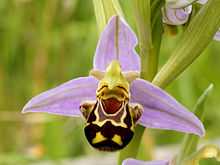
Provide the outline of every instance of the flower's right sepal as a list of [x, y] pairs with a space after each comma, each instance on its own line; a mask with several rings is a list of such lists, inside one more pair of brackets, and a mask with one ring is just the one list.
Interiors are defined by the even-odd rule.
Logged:
[[149, 82], [142, 79], [135, 79], [131, 84], [131, 102], [138, 103], [142, 105], [144, 109], [143, 113], [138, 123], [147, 128], [153, 128], [170, 130], [174, 130], [182, 132], [195, 134], [200, 136], [204, 136], [205, 132], [204, 127], [202, 123], [193, 113], [189, 111], [182, 105], [178, 102], [171, 96], [163, 90]]

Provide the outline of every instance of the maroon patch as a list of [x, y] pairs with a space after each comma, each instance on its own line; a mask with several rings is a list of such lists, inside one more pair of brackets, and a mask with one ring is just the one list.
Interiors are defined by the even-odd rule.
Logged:
[[102, 100], [102, 102], [104, 110], [107, 114], [113, 114], [117, 112], [121, 107], [122, 106], [122, 102], [121, 102], [114, 98], [108, 98], [110, 99]]

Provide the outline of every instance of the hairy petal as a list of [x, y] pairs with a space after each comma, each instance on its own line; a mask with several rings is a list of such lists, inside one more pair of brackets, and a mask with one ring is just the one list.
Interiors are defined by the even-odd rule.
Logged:
[[203, 125], [197, 117], [193, 113], [189, 111], [172, 97], [167, 93], [161, 89], [146, 81], [141, 79], [138, 79], [133, 81], [131, 85], [131, 101], [136, 102], [140, 104], [145, 108], [139, 122], [142, 125], [149, 128], [156, 128], [161, 129], [174, 130], [182, 132], [191, 133], [201, 136], [203, 136], [205, 132]]
[[173, 9], [166, 6], [163, 9], [162, 7], [163, 23], [171, 25], [180, 25], [184, 24], [188, 21], [190, 14], [192, 10], [192, 6], [191, 5], [184, 8], [174, 9]]
[[119, 60], [121, 65], [122, 71], [136, 71], [140, 72], [140, 59], [134, 48], [137, 44], [137, 39], [135, 34], [131, 29], [127, 23], [118, 16], [113, 16], [110, 20], [102, 33], [97, 46], [95, 55], [94, 60], [94, 69], [102, 71], [105, 71], [106, 67], [109, 65], [112, 60]]
[[91, 77], [83, 77], [75, 79], [74, 79], [67, 82], [55, 88], [51, 89], [36, 96], [31, 99], [24, 107], [22, 112], [24, 113], [29, 112], [45, 112], [59, 115], [70, 116], [79, 116], [80, 114], [79, 106], [82, 101], [91, 100], [95, 100], [96, 98], [96, 90], [98, 85], [98, 81], [95, 78]]
[[142, 161], [130, 158], [125, 160], [124, 160], [122, 164], [123, 165], [169, 165], [169, 161]]

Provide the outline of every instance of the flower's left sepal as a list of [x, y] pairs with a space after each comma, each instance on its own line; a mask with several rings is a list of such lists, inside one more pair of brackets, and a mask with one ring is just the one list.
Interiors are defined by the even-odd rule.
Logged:
[[74, 79], [67, 82], [57, 87], [42, 93], [32, 98], [24, 107], [22, 111], [23, 113], [30, 112], [45, 112], [53, 114], [61, 115], [66, 116], [79, 116], [81, 115], [80, 110], [80, 105], [83, 101], [92, 100], [96, 100], [96, 91], [98, 84], [98, 80], [92, 77], [82, 77], [80, 78]]

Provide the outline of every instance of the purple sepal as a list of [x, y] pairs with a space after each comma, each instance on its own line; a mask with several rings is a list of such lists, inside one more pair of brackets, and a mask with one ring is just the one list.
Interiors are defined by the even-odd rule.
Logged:
[[82, 101], [91, 100], [95, 100], [96, 98], [96, 90], [98, 85], [98, 81], [95, 78], [91, 77], [83, 77], [75, 79], [74, 79], [67, 82], [57, 87], [42, 93], [32, 98], [24, 107], [22, 111], [23, 113], [30, 112], [45, 112], [59, 115], [70, 116], [80, 116], [81, 114], [79, 108], [80, 104]]
[[159, 161], [161, 160], [157, 161], [142, 161], [130, 158], [127, 159], [122, 162], [122, 165], [169, 165], [169, 161], [163, 161], [165, 160]]
[[112, 60], [119, 60], [123, 72], [128, 71], [135, 71], [140, 72], [140, 58], [138, 54], [137, 54], [135, 50], [135, 46], [137, 45], [137, 39], [135, 34], [131, 29], [127, 23], [118, 16], [113, 16], [110, 20], [102, 33], [97, 46], [93, 64], [94, 69], [102, 71], [105, 71], [106, 67], [109, 65]]
[[183, 106], [174, 99], [174, 98], [164, 91], [151, 83], [141, 79], [138, 79], [133, 81], [131, 85], [131, 101], [133, 102], [140, 103], [144, 108], [143, 113], [139, 121], [140, 124], [148, 128], [153, 128], [170, 130], [174, 130], [187, 133], [192, 133], [201, 136], [203, 136], [205, 132], [203, 125], [199, 119], [191, 112], [189, 111]]

